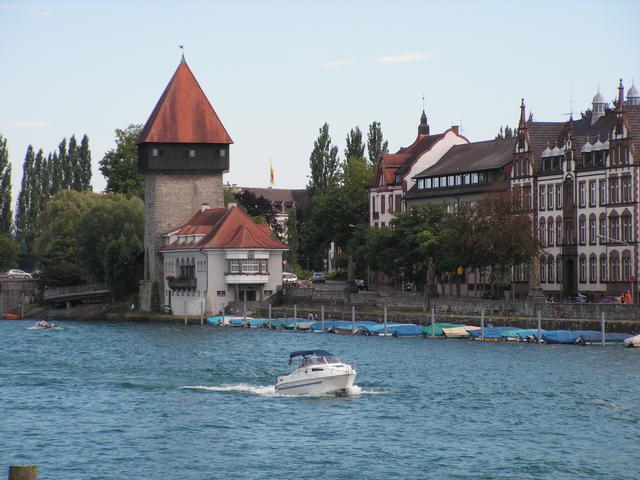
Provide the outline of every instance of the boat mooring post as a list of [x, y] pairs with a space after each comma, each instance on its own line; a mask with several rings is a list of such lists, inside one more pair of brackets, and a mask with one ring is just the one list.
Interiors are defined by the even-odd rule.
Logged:
[[272, 327], [272, 305], [273, 304], [269, 303], [268, 308], [268, 315], [269, 323], [268, 321], [269, 329], [273, 328]]
[[185, 300], [184, 305], [184, 324], [187, 325], [188, 325], [187, 314], [187, 303]]
[[200, 324], [203, 325], [204, 325], [204, 311], [203, 304], [201, 301], [200, 305], [201, 313], [201, 319]]
[[294, 330], [296, 330], [298, 329], [297, 316], [297, 306], [298, 305], [294, 304], [293, 318], [294, 324]]
[[481, 311], [481, 340], [485, 341], [484, 340], [484, 331], [485, 315], [485, 311], [484, 307]]
[[384, 334], [386, 337], [387, 333], [387, 307], [385, 304], [384, 309]]
[[321, 328], [323, 333], [325, 333], [325, 327], [324, 320], [325, 322], [324, 308], [324, 304], [321, 304]]
[[10, 466], [9, 471], [8, 480], [37, 480], [37, 466]]
[[601, 334], [602, 346], [605, 346], [605, 312], [601, 312]]
[[356, 306], [352, 305], [352, 335], [355, 334], [355, 307]]
[[246, 300], [244, 300], [243, 307], [244, 312], [243, 313], [244, 317], [243, 320], [243, 326], [246, 327], [247, 321], [247, 307]]
[[434, 307], [432, 307], [430, 313], [431, 321], [431, 325], [432, 329], [431, 334], [432, 337], [435, 338], [435, 316]]
[[537, 315], [537, 331], [538, 329], [537, 336], [537, 341], [540, 345], [541, 341], [541, 312], [542, 311], [538, 310]]

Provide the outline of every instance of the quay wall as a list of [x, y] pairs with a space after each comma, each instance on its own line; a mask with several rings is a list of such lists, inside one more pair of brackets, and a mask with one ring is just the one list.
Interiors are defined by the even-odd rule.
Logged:
[[36, 302], [39, 294], [38, 280], [34, 279], [1, 278], [0, 281], [0, 318], [7, 313], [20, 313], [23, 306], [29, 306]]

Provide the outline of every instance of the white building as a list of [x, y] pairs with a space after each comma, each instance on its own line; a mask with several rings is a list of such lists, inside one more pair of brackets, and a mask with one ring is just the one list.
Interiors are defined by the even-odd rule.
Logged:
[[376, 227], [383, 227], [389, 225], [395, 214], [406, 210], [404, 199], [405, 195], [415, 184], [415, 176], [433, 165], [454, 145], [468, 143], [467, 139], [459, 134], [459, 128], [454, 126], [440, 134], [430, 135], [426, 115], [423, 110], [418, 131], [418, 136], [410, 146], [400, 148], [396, 154], [384, 154], [378, 166], [374, 177], [369, 187], [370, 225]]
[[164, 281], [165, 305], [170, 306], [174, 315], [185, 315], [216, 314], [226, 307], [241, 311], [245, 302], [249, 308], [273, 295], [282, 283], [282, 256], [288, 247], [271, 237], [269, 225], [258, 225], [238, 208], [213, 208], [203, 205], [188, 222], [180, 227], [162, 235], [163, 246], [159, 250], [163, 258], [165, 277]]

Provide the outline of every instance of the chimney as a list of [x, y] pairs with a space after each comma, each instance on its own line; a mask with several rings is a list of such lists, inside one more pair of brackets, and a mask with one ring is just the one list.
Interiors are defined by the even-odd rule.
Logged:
[[457, 135], [461, 134], [460, 133], [459, 130], [459, 125], [453, 125], [451, 128], [453, 132]]
[[203, 203], [200, 209], [201, 212], [203, 212], [209, 209], [210, 209], [210, 205], [207, 203]]
[[233, 202], [229, 202], [227, 206], [228, 210], [230, 210], [235, 207], [237, 207], [237, 203]]

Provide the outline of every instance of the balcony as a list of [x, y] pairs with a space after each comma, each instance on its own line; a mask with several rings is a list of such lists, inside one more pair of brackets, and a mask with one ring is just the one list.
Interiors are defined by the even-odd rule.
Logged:
[[173, 290], [195, 290], [197, 286], [197, 278], [180, 278], [168, 277], [168, 287]]

